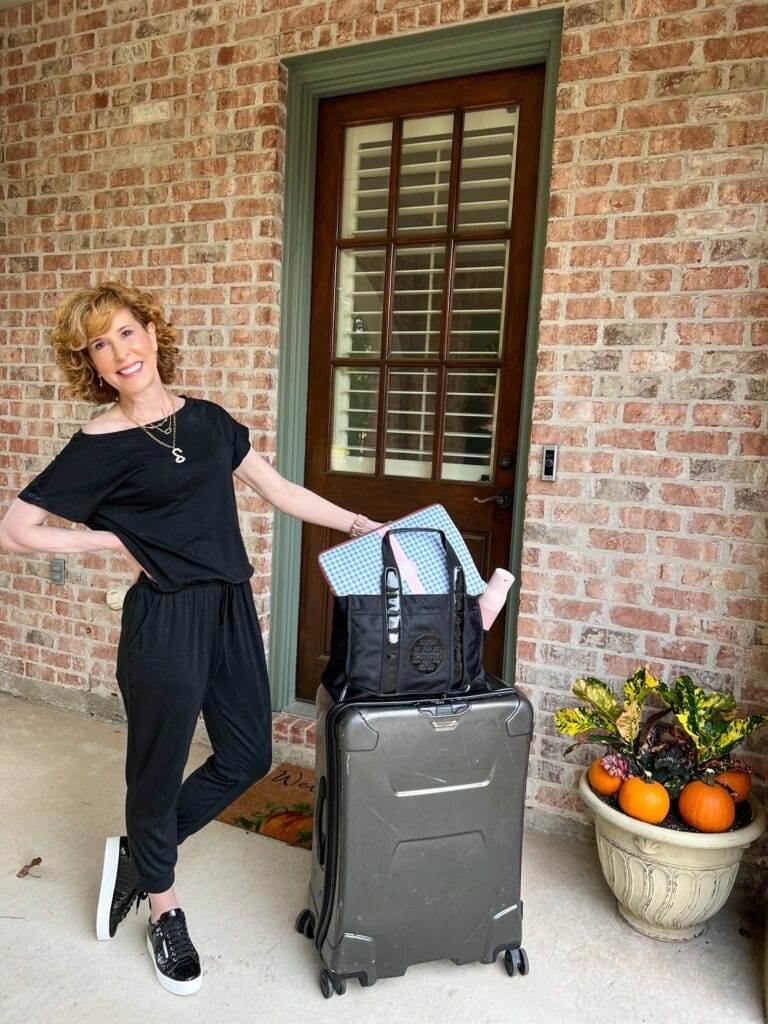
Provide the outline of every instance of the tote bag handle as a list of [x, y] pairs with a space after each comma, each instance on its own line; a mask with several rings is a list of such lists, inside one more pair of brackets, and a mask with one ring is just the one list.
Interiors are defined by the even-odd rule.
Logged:
[[440, 537], [446, 557], [450, 595], [449, 606], [451, 610], [452, 668], [449, 689], [464, 681], [464, 621], [466, 601], [466, 588], [463, 570], [457, 556], [444, 531], [434, 528], [402, 527], [389, 530], [382, 536], [382, 589], [385, 643], [385, 652], [382, 685], [382, 693], [397, 693], [402, 625], [402, 583], [389, 536], [396, 533], [435, 533]]

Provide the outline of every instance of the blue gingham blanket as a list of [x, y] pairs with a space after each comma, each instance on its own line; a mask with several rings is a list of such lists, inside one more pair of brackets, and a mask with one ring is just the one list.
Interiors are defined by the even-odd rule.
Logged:
[[[373, 595], [381, 593], [383, 564], [381, 548], [382, 530], [344, 542], [321, 553], [318, 558], [320, 566], [332, 591], [339, 597], [352, 594]], [[448, 593], [449, 585], [445, 554], [439, 536], [428, 533], [394, 534], [391, 539], [393, 551], [401, 573], [403, 593]], [[479, 596], [486, 586], [458, 529], [442, 505], [435, 504], [405, 516], [388, 524], [386, 528], [403, 527], [426, 527], [443, 530], [463, 568], [468, 595]]]

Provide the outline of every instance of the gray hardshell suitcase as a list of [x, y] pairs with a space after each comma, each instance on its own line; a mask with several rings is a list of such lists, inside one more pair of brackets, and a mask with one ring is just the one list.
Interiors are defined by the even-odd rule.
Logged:
[[508, 974], [527, 973], [527, 957], [521, 946], [523, 909], [520, 882], [525, 786], [533, 717], [531, 703], [517, 690], [487, 676], [489, 692], [441, 698], [385, 698], [336, 704], [322, 685], [317, 698], [315, 810], [309, 904], [296, 918], [295, 929], [312, 939], [324, 965], [319, 978], [324, 997], [343, 993], [350, 976], [369, 986], [380, 978], [403, 975], [408, 965], [446, 958], [457, 964], [479, 961], [491, 964], [503, 950]]

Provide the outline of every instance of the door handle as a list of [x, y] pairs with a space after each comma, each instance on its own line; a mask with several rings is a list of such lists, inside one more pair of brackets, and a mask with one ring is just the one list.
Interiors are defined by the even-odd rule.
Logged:
[[481, 498], [477, 496], [474, 497], [474, 502], [481, 504], [493, 501], [500, 509], [508, 508], [512, 505], [513, 499], [511, 493], [505, 490], [502, 490], [497, 493], [484, 498]]

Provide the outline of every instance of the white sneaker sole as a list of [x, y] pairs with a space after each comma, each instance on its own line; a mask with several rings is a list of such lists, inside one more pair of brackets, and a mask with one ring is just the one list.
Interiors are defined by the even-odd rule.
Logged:
[[96, 922], [96, 933], [99, 940], [110, 940], [109, 923], [110, 911], [118, 869], [120, 842], [120, 836], [113, 836], [106, 839], [102, 876], [97, 909]]
[[146, 942], [150, 957], [152, 963], [158, 980], [165, 989], [174, 994], [181, 995], [188, 995], [192, 994], [200, 989], [202, 982], [202, 972], [197, 978], [186, 981], [179, 981], [168, 978], [158, 969], [151, 940], [148, 931], [146, 937]]

